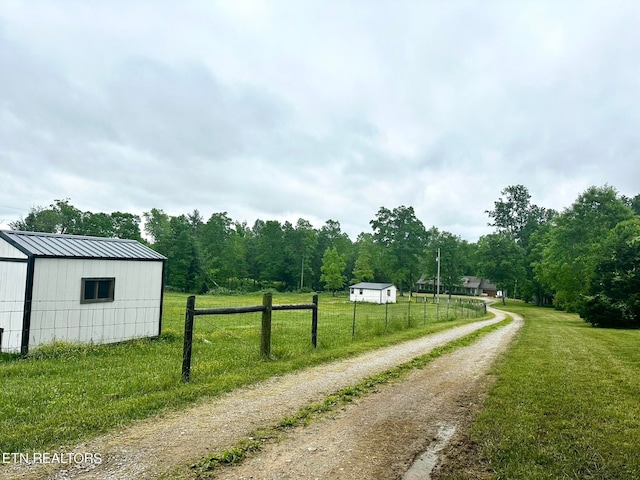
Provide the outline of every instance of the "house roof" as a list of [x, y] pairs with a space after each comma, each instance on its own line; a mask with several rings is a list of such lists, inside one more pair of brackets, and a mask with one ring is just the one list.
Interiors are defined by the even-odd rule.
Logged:
[[464, 276], [462, 277], [463, 281], [463, 287], [471, 288], [475, 288], [474, 289], [479, 287], [482, 281], [481, 279], [474, 276]]
[[160, 260], [167, 260], [164, 256], [135, 240], [45, 233], [20, 231], [0, 231], [0, 237], [22, 252], [30, 256], [41, 257], [51, 257], [93, 259]]
[[[487, 291], [497, 290], [497, 286], [490, 281], [490, 280], [473, 276], [461, 276], [461, 282], [462, 282], [459, 286], [466, 288], [470, 288], [474, 289], [479, 288], [482, 290], [489, 290]], [[423, 285], [434, 285], [434, 279], [426, 279], [426, 275], [422, 275], [416, 283]]]
[[492, 283], [487, 279], [482, 279], [481, 286], [482, 289], [485, 290], [497, 290], [498, 289], [496, 285]]
[[357, 288], [373, 290], [381, 290], [394, 286], [392, 283], [379, 283], [365, 282], [361, 282], [350, 286], [350, 288]]

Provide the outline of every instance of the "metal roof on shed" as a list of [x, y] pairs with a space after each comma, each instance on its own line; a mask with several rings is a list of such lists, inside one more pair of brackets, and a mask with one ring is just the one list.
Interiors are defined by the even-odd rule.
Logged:
[[25, 254], [42, 257], [84, 258], [142, 260], [167, 260], [164, 256], [134, 240], [58, 234], [20, 231], [0, 231], [0, 236]]
[[393, 284], [389, 283], [378, 283], [366, 282], [362, 282], [350, 286], [350, 288], [359, 288], [373, 290], [381, 290], [394, 286]]

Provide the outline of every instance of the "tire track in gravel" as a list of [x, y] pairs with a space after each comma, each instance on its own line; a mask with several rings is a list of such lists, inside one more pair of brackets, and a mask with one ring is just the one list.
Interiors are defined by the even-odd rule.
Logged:
[[[494, 310], [495, 318], [465, 325], [399, 344], [369, 352], [359, 356], [313, 367], [286, 375], [271, 378], [248, 387], [242, 388], [215, 398], [204, 400], [192, 407], [138, 422], [122, 430], [112, 432], [76, 446], [69, 451], [101, 453], [102, 463], [97, 465], [11, 465], [0, 468], [0, 478], [13, 479], [153, 479], [182, 465], [186, 466], [216, 451], [224, 450], [257, 428], [274, 425], [284, 417], [292, 415], [304, 406], [322, 401], [333, 392], [355, 384], [373, 375], [383, 372], [483, 327], [499, 322], [505, 317], [504, 313]], [[402, 431], [401, 421], [390, 423], [395, 431]], [[366, 477], [330, 476], [328, 478], [362, 478]], [[305, 478], [273, 476], [263, 478]]]
[[476, 342], [434, 360], [424, 368], [415, 370], [400, 381], [381, 386], [378, 391], [343, 408], [340, 412], [298, 429], [282, 441], [265, 447], [261, 452], [236, 466], [222, 468], [214, 474], [218, 480], [240, 479], [270, 480], [275, 479], [377, 479], [427, 480], [438, 459], [439, 453], [455, 433], [467, 426], [480, 405], [488, 371], [500, 353], [505, 351], [522, 323], [522, 318], [513, 314], [514, 322], [486, 335]]

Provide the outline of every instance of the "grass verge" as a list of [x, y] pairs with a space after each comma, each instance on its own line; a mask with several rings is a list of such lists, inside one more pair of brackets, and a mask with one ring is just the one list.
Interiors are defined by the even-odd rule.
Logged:
[[[271, 351], [277, 361], [260, 361], [259, 338], [260, 314], [238, 315], [208, 319], [198, 317], [195, 332], [191, 382], [185, 383], [180, 380], [186, 295], [170, 293], [165, 296], [162, 337], [155, 339], [136, 340], [115, 345], [75, 345], [55, 343], [37, 350], [24, 359], [11, 355], [0, 355], [0, 452], [19, 453], [66, 450], [75, 444], [110, 430], [165, 411], [179, 409], [203, 397], [212, 396], [270, 377], [419, 337], [478, 320], [474, 318], [435, 321], [433, 304], [428, 304], [432, 317], [422, 317], [428, 305], [414, 305], [409, 316], [406, 302], [392, 306], [388, 322], [384, 318], [385, 305], [358, 305], [358, 320], [353, 341], [352, 304], [344, 299], [321, 295], [318, 349], [312, 349], [310, 342], [310, 315], [298, 316], [292, 313], [274, 316]], [[217, 306], [222, 302], [250, 305], [260, 304], [260, 295], [225, 297], [198, 297], [198, 308]], [[273, 303], [308, 303], [311, 295], [276, 295]]]
[[522, 315], [526, 320], [511, 350], [494, 368], [498, 379], [472, 429], [471, 440], [477, 443], [481, 455], [488, 463], [496, 479], [635, 479], [640, 478], [640, 370], [640, 330], [594, 329], [575, 315], [513, 302], [499, 308]]

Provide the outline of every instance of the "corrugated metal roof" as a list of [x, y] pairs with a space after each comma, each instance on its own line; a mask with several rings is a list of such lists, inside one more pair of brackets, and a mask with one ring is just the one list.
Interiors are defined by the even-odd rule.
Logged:
[[362, 282], [350, 286], [350, 288], [359, 288], [373, 290], [381, 290], [393, 286], [393, 284], [389, 283], [376, 283], [366, 282]]
[[83, 236], [41, 233], [37, 232], [13, 231], [0, 231], [0, 237], [27, 254], [42, 257], [86, 258], [119, 259], [166, 260], [164, 256], [134, 240]]

